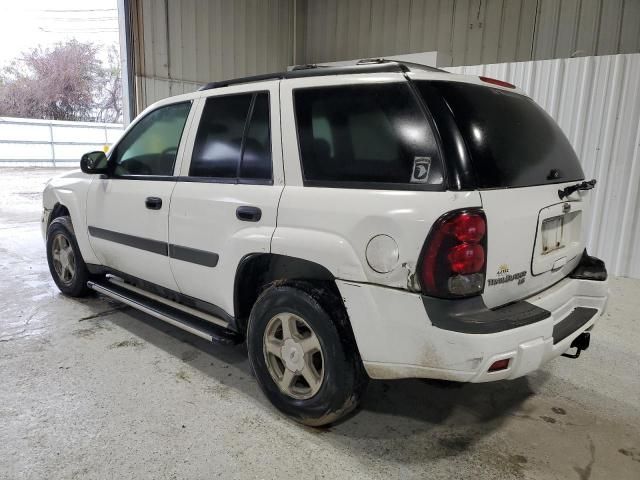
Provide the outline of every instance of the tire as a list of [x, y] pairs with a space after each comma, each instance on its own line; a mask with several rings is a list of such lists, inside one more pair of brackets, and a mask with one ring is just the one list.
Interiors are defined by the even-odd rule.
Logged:
[[89, 279], [89, 273], [77, 243], [70, 217], [65, 216], [55, 218], [48, 227], [46, 244], [49, 269], [55, 283], [63, 294], [73, 297], [83, 297], [92, 291], [86, 286]]
[[[275, 285], [270, 287], [259, 296], [251, 311], [247, 334], [247, 343], [250, 365], [263, 392], [276, 408], [294, 420], [309, 426], [321, 426], [333, 423], [347, 415], [357, 407], [366, 388], [368, 377], [364, 371], [342, 303], [329, 289], [299, 282], [292, 285]], [[291, 333], [288, 337], [284, 332], [284, 324]], [[293, 342], [286, 342], [289, 337]]]

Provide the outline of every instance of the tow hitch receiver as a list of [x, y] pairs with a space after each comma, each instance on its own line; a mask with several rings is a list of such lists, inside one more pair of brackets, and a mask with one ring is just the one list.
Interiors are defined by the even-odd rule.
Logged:
[[583, 332], [577, 337], [573, 341], [569, 347], [577, 349], [575, 354], [564, 353], [561, 355], [568, 358], [577, 359], [580, 355], [581, 351], [587, 350], [590, 344], [590, 332]]

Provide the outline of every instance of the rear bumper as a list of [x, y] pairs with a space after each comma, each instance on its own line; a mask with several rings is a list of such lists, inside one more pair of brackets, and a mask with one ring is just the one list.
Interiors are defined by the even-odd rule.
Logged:
[[[608, 297], [608, 282], [588, 280], [567, 277], [557, 284], [525, 300], [531, 311], [538, 314], [535, 320], [521, 325], [517, 322], [504, 329], [495, 329], [472, 333], [443, 328], [439, 319], [429, 317], [438, 314], [425, 308], [421, 295], [388, 288], [343, 281], [337, 282], [348, 311], [360, 353], [369, 376], [373, 378], [433, 378], [458, 381], [481, 382], [518, 378], [531, 372], [568, 350], [572, 341], [581, 333], [591, 329], [606, 308]], [[496, 360], [510, 359], [508, 368], [495, 372], [487, 371]]]

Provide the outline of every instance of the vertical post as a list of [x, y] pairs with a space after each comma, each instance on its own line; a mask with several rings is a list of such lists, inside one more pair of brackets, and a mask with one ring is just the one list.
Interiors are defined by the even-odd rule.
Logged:
[[49, 121], [50, 146], [51, 148], [51, 156], [54, 169], [56, 166], [56, 159], [54, 141], [52, 124]]
[[134, 67], [133, 63], [134, 59], [132, 24], [131, 18], [133, 5], [131, 0], [119, 0], [117, 5], [118, 11], [119, 38], [122, 91], [123, 121], [124, 126], [128, 125], [135, 116], [135, 102]]

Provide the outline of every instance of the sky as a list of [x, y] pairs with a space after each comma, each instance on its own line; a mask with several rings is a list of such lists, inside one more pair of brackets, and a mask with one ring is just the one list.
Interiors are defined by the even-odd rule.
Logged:
[[73, 38], [82, 41], [89, 41], [98, 45], [118, 45], [118, 23], [117, 0], [0, 0], [0, 17], [2, 24], [0, 31], [0, 67], [4, 66], [23, 52], [39, 46], [46, 48]]

